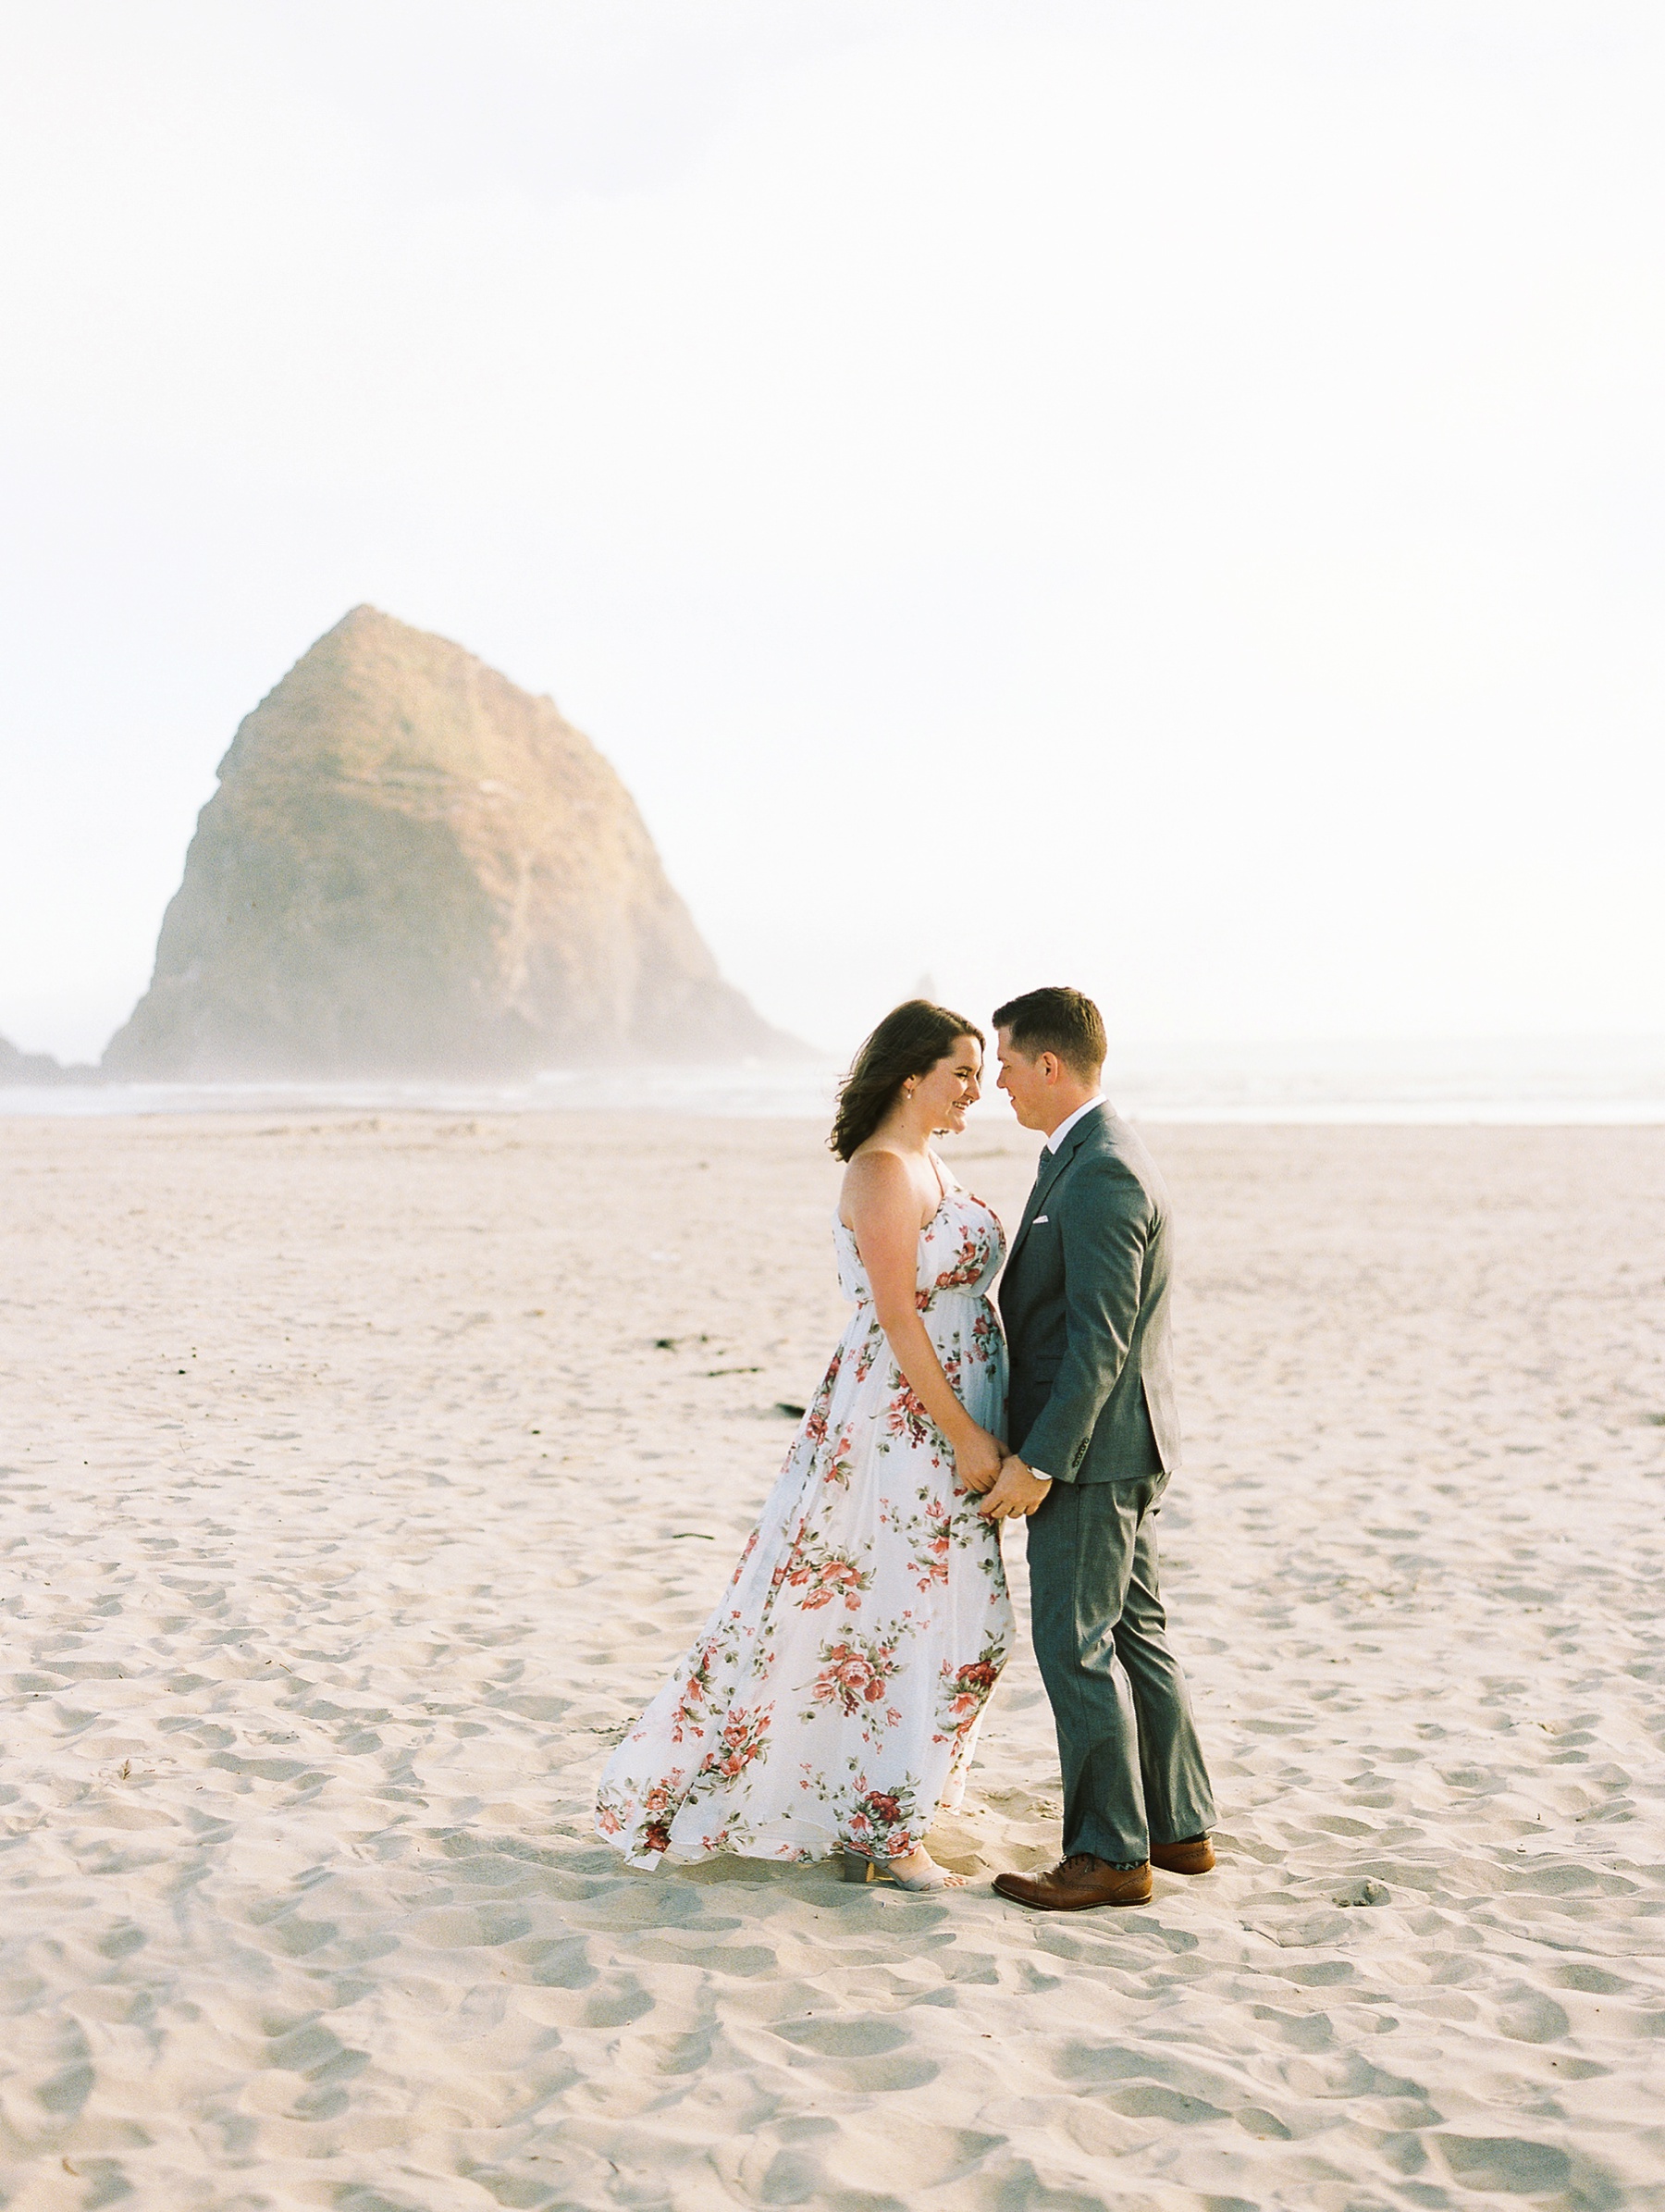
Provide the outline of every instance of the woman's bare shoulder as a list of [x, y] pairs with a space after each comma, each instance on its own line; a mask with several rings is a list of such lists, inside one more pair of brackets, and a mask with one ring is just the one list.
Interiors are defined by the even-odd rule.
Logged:
[[891, 1148], [874, 1145], [858, 1150], [847, 1163], [841, 1191], [840, 1211], [848, 1227], [853, 1210], [900, 1210], [906, 1205], [917, 1208], [919, 1201], [912, 1168], [904, 1155]]

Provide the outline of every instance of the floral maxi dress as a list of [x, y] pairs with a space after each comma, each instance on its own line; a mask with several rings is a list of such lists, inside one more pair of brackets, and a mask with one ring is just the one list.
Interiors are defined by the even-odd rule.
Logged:
[[[696, 1860], [722, 1851], [787, 1860], [818, 1860], [846, 1845], [883, 1856], [904, 1856], [923, 1840], [936, 1813], [960, 1802], [980, 1714], [1011, 1648], [1013, 1626], [996, 1526], [981, 1518], [977, 1497], [956, 1483], [951, 1449], [901, 1374], [874, 1313], [871, 1287], [850, 1230], [834, 1218], [841, 1287], [855, 1309], [722, 1601], [665, 1686], [610, 1759], [598, 1793], [597, 1827], [635, 1866]], [[1005, 1238], [991, 1208], [952, 1186], [919, 1235], [917, 1303], [949, 1381], [976, 1421], [1000, 1434], [1005, 1385], [1005, 1347], [987, 1292], [1003, 1257]]]

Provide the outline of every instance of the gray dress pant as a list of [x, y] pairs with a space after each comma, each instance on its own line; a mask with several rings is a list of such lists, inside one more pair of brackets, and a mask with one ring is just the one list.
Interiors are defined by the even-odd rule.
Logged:
[[1155, 1515], [1168, 1477], [1160, 1474], [1121, 1481], [1088, 1484], [1058, 1482], [1028, 1523], [1033, 1643], [1055, 1722], [1064, 1786], [1064, 1849], [1125, 1866], [1145, 1861], [1151, 1845], [1188, 1840], [1215, 1827], [1215, 1806], [1183, 1674], [1167, 1641], [1166, 1614], [1159, 1596]]

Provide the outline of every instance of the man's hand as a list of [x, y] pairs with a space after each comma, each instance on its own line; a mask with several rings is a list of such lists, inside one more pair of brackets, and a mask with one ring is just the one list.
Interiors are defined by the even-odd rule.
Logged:
[[1051, 1478], [1034, 1474], [1017, 1455], [1010, 1455], [1003, 1462], [998, 1477], [979, 1509], [984, 1517], [994, 1521], [1014, 1517], [1026, 1517], [1033, 1514], [1051, 1491]]

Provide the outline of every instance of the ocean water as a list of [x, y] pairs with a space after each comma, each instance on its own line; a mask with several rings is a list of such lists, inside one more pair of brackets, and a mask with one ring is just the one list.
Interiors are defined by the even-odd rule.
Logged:
[[[1665, 1038], [1657, 1039], [1219, 1044], [1113, 1044], [1105, 1088], [1119, 1109], [1137, 1120], [1203, 1123], [1665, 1124]], [[0, 1088], [0, 1114], [70, 1117], [256, 1111], [617, 1112], [634, 1110], [723, 1118], [829, 1118], [840, 1067], [829, 1062], [561, 1070], [513, 1084], [358, 1081], [97, 1085]], [[975, 1118], [1010, 1116], [1005, 1099], [992, 1092], [975, 1111]]]

